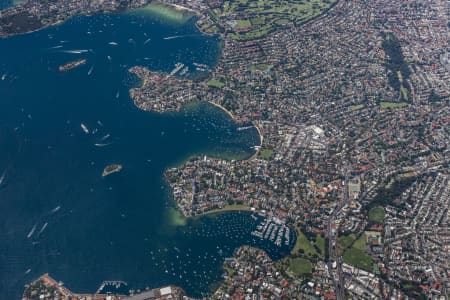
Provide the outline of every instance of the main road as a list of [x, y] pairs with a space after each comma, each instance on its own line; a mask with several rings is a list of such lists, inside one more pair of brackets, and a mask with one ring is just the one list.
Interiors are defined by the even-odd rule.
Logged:
[[[342, 268], [342, 256], [340, 256], [337, 245], [338, 245], [338, 235], [340, 219], [339, 217], [341, 213], [343, 208], [347, 206], [350, 200], [348, 189], [348, 183], [349, 171], [347, 161], [344, 164], [344, 177], [342, 197], [342, 201], [338, 202], [338, 203], [330, 216], [328, 220], [327, 227], [327, 231], [326, 236], [328, 240], [328, 251], [329, 255], [328, 260], [328, 267], [329, 273], [333, 281], [336, 296], [338, 300], [345, 300], [345, 282], [343, 273]], [[333, 223], [336, 226], [333, 229]], [[339, 223], [335, 222], [339, 219]], [[333, 267], [333, 263], [335, 263], [334, 268]]]

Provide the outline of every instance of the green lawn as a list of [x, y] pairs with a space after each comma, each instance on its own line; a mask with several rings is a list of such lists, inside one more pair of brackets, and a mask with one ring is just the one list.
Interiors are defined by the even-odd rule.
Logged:
[[408, 90], [402, 85], [400, 88], [401, 93], [402, 95], [402, 99], [403, 99], [407, 101], [408, 99]]
[[311, 274], [312, 270], [312, 265], [310, 261], [302, 258], [294, 258], [289, 261], [289, 270], [293, 272], [294, 274], [299, 275], [307, 274]]
[[385, 216], [385, 211], [383, 207], [378, 206], [376, 207], [371, 208], [368, 214], [368, 218], [370, 222], [371, 221], [379, 223], [383, 223]]
[[209, 215], [211, 215], [217, 213], [228, 211], [251, 211], [252, 209], [251, 207], [243, 204], [232, 204], [230, 205], [225, 205], [224, 207], [207, 211], [201, 214], [196, 215], [194, 218], [198, 218], [202, 216]]
[[381, 108], [385, 109], [388, 108], [400, 108], [404, 107], [408, 105], [408, 103], [404, 102], [381, 102]]
[[403, 77], [401, 71], [397, 71], [397, 76], [401, 84], [403, 81]]
[[252, 1], [244, 0], [236, 0], [232, 1], [224, 1], [221, 8], [214, 9], [214, 15], [218, 18], [225, 16], [230, 19], [237, 20], [237, 28], [248, 28], [255, 25], [249, 32], [232, 34], [231, 37], [238, 40], [249, 40], [264, 36], [269, 32], [279, 26], [292, 22], [296, 24], [302, 23], [321, 14], [331, 6], [337, 0], [310, 0], [306, 1], [290, 0], [283, 1], [271, 0], [256, 0]]
[[343, 258], [344, 262], [355, 267], [369, 271], [372, 271], [372, 260], [370, 256], [363, 251], [360, 250], [355, 248], [350, 248], [344, 252]]
[[318, 248], [319, 248], [322, 255], [322, 256], [325, 255], [325, 238], [324, 238], [319, 235], [317, 235], [316, 240], [316, 244]]
[[249, 20], [237, 20], [237, 27], [240, 28], [246, 28], [251, 27], [252, 24], [251, 23]]
[[265, 24], [265, 18], [263, 17], [256, 17], [258, 18], [254, 18], [249, 21], [253, 24], [251, 25], [261, 25]]
[[350, 247], [356, 239], [356, 236], [353, 234], [349, 234], [351, 235], [341, 236], [339, 238], [339, 244], [342, 249], [345, 249]]
[[353, 244], [352, 247], [353, 248], [363, 251], [367, 250], [366, 249], [366, 236], [364, 232]]
[[266, 71], [270, 69], [271, 67], [272, 69], [272, 65], [264, 64], [260, 64], [256, 65], [253, 65], [249, 67], [249, 70], [253, 72], [258, 71]]
[[258, 154], [258, 157], [266, 160], [270, 159], [271, 155], [272, 157], [273, 151], [272, 149], [267, 149], [261, 148]]
[[289, 23], [289, 20], [287, 19], [278, 19], [274, 21], [275, 24], [280, 25], [285, 25]]
[[362, 104], [358, 104], [360, 105], [355, 105], [350, 107], [350, 108], [352, 111], [356, 111], [361, 109], [365, 106]]
[[366, 236], [364, 232], [359, 238], [354, 241], [351, 247], [344, 251], [343, 258], [344, 262], [361, 269], [367, 270], [368, 271], [372, 271], [372, 258], [365, 252], [366, 246]]
[[304, 234], [297, 228], [295, 228], [297, 236], [297, 240], [295, 245], [291, 252], [291, 254], [297, 254], [301, 253], [300, 250], [303, 250], [303, 253], [308, 256], [315, 254], [319, 255], [314, 247]]
[[222, 82], [216, 79], [212, 79], [208, 81], [207, 84], [210, 87], [218, 88], [222, 88], [225, 84]]

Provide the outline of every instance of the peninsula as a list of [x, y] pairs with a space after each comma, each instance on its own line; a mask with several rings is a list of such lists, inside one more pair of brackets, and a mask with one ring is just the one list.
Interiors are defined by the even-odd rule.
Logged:
[[86, 299], [97, 300], [102, 300], [106, 299], [111, 300], [137, 300], [141, 299], [152, 300], [166, 300], [170, 299], [175, 300], [182, 300], [185, 294], [183, 290], [177, 287], [170, 286], [133, 293], [126, 295], [116, 294], [112, 295], [109, 293], [102, 294], [100, 290], [93, 294], [81, 293], [77, 293], [73, 292], [64, 286], [62, 282], [58, 282], [48, 274], [44, 274], [26, 286], [25, 290], [22, 297], [22, 300], [42, 300], [61, 299], [82, 300]]

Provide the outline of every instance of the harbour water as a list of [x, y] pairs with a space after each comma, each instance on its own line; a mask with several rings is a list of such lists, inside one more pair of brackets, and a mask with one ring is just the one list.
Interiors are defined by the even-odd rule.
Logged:
[[25, 0], [0, 0], [0, 10], [7, 9], [7, 8], [22, 4], [23, 2], [24, 4]]
[[[179, 285], [192, 296], [206, 295], [221, 281], [223, 258], [231, 256], [235, 248], [244, 244], [254, 245], [267, 251], [272, 258], [277, 259], [287, 254], [296, 241], [292, 229], [289, 244], [284, 241], [279, 244], [252, 234], [263, 220], [261, 216], [247, 212], [227, 212], [186, 220], [176, 214], [170, 191], [163, 178], [164, 170], [194, 155], [217, 155], [228, 158], [243, 158], [251, 156], [259, 140], [256, 129], [239, 130], [226, 113], [209, 104], [190, 105], [180, 113], [160, 114], [142, 111], [135, 107], [128, 95], [128, 88], [140, 83], [126, 71], [135, 64], [170, 73], [179, 62], [189, 69], [182, 76], [193, 76], [197, 65], [214, 66], [220, 54], [220, 45], [217, 37], [203, 35], [196, 29], [192, 20], [182, 24], [164, 22], [148, 13], [136, 12], [77, 17], [59, 26], [28, 34], [0, 40], [0, 176], [0, 299], [20, 299], [24, 284], [46, 272], [65, 283], [72, 291], [95, 292], [104, 280], [123, 280], [131, 290], [170, 284]], [[85, 58], [87, 63], [65, 72], [58, 71], [59, 65]], [[123, 169], [106, 177], [101, 176], [105, 165], [121, 164]]]

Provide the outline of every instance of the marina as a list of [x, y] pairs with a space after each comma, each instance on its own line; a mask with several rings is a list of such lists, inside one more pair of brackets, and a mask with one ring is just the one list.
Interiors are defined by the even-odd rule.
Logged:
[[123, 281], [111, 280], [106, 280], [108, 281], [103, 281], [95, 293], [96, 294], [106, 294], [110, 293], [119, 294], [124, 294], [128, 293], [128, 285], [127, 283]]
[[258, 225], [256, 230], [252, 231], [252, 235], [264, 240], [268, 240], [274, 243], [276, 246], [281, 247], [283, 244], [287, 246], [291, 244], [291, 231], [290, 227], [286, 225], [280, 220], [274, 217], [265, 219]]
[[175, 68], [169, 73], [167, 77], [173, 76], [181, 70], [185, 65], [182, 63], [176, 63]]

